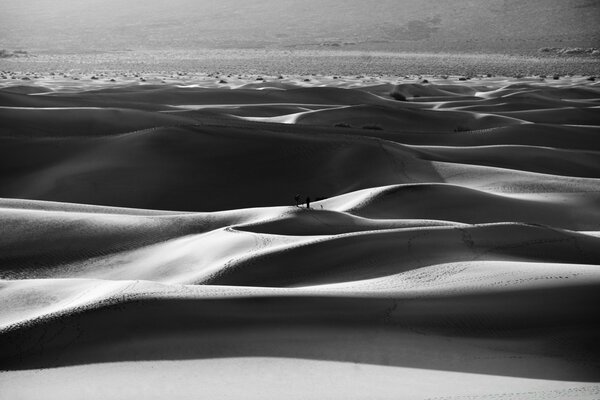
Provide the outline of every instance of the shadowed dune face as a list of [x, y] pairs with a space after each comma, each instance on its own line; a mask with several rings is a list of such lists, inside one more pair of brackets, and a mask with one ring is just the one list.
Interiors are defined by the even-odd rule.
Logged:
[[[600, 370], [598, 299], [600, 284], [600, 90], [594, 81], [574, 77], [548, 82], [494, 78], [465, 81], [432, 78], [402, 83], [374, 79], [371, 83], [321, 77], [313, 84], [298, 78], [228, 83], [205, 81], [192, 85], [94, 82], [66, 89], [59, 77], [0, 88], [0, 370], [0, 386], [11, 390], [35, 368], [49, 383], [68, 371], [116, 378], [116, 372], [134, 365], [197, 365], [284, 360], [292, 365], [330, 361], [333, 374], [354, 362], [366, 371], [389, 366], [389, 377], [405, 382], [394, 394], [414, 393], [416, 399], [449, 394], [482, 399], [509, 393], [489, 383], [501, 378], [524, 393], [579, 393], [578, 398], [593, 398]], [[434, 391], [415, 383], [441, 375], [449, 379]], [[451, 384], [455, 373], [476, 384], [468, 389]], [[364, 372], [363, 382], [373, 382], [375, 372]], [[409, 380], [404, 374], [413, 369], [420, 378]]]
[[379, 141], [368, 138], [345, 138], [336, 136], [298, 135], [268, 130], [258, 131], [245, 126], [240, 128], [192, 126], [185, 127], [161, 127], [119, 135], [110, 135], [90, 140], [75, 137], [28, 139], [11, 137], [4, 140], [1, 157], [8, 161], [11, 170], [3, 174], [2, 186], [8, 189], [3, 196], [106, 205], [173, 210], [212, 211], [248, 207], [289, 204], [290, 193], [312, 191], [329, 197], [355, 190], [395, 183], [416, 182], [424, 175], [436, 181], [436, 173], [429, 162], [420, 160], [411, 150], [398, 146], [387, 150]]

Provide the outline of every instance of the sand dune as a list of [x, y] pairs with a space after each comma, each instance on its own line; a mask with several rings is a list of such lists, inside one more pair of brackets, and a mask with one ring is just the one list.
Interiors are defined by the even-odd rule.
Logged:
[[176, 210], [210, 211], [267, 205], [292, 204], [295, 191], [328, 197], [356, 189], [393, 183], [416, 182], [423, 174], [434, 180], [435, 172], [428, 162], [417, 159], [411, 150], [397, 144], [388, 149], [375, 140], [359, 137], [298, 135], [266, 130], [257, 131], [246, 125], [242, 127], [161, 127], [86, 140], [80, 137], [42, 138], [4, 137], [1, 152], [11, 170], [1, 173], [2, 196], [118, 206]]
[[3, 136], [29, 137], [34, 136], [53, 137], [76, 136], [96, 136], [123, 133], [160, 126], [172, 126], [193, 124], [196, 120], [173, 114], [160, 114], [128, 109], [94, 108], [78, 108], [74, 107], [62, 108], [20, 108], [0, 107], [0, 117], [4, 123], [1, 128]]
[[473, 189], [455, 185], [441, 184], [408, 184], [384, 187], [378, 190], [365, 190], [367, 195], [358, 197], [358, 201], [348, 207], [348, 211], [356, 215], [371, 218], [427, 218], [437, 220], [449, 220], [473, 224], [500, 221], [520, 221], [577, 230], [594, 229], [599, 211], [594, 205], [598, 203], [598, 197], [579, 193], [558, 199], [542, 195], [522, 197], [513, 197], [502, 194]]
[[166, 391], [184, 398], [200, 392], [210, 398], [276, 398], [285, 390], [292, 397], [449, 399], [530, 398], [594, 399], [600, 392], [600, 322], [596, 305], [600, 299], [600, 194], [599, 87], [592, 81], [576, 77], [548, 82], [495, 78], [461, 81], [431, 77], [400, 82], [374, 78], [368, 82], [337, 77], [237, 79], [158, 84], [93, 82], [67, 86], [59, 75], [20, 85], [0, 87], [0, 396], [34, 398], [43, 391], [50, 398], [99, 398], [129, 396], [123, 376], [137, 380], [149, 398], [160, 398]]
[[419, 148], [434, 159], [441, 161], [450, 161], [468, 164], [492, 166], [553, 175], [559, 175], [592, 178], [598, 178], [600, 158], [600, 152], [596, 151], [570, 150], [548, 147], [524, 145], [494, 145], [490, 146], [473, 146], [469, 147], [431, 146]]
[[[452, 134], [448, 132], [417, 132], [413, 131], [403, 132], [396, 132], [372, 130], [354, 130], [348, 129], [343, 133], [373, 137], [407, 144], [456, 147], [461, 146], [519, 145], [543, 147], [550, 147], [560, 149], [587, 150], [599, 150], [600, 146], [597, 140], [597, 127], [585, 125], [574, 126], [570, 125], [538, 124], [531, 124], [514, 125], [475, 131], [456, 132]], [[574, 140], [564, 141], [565, 135]]]
[[301, 116], [296, 122], [301, 124], [320, 125], [326, 125], [347, 124], [351, 126], [372, 129], [387, 129], [401, 131], [407, 130], [411, 131], [440, 132], [452, 132], [470, 130], [476, 130], [525, 123], [517, 118], [505, 117], [471, 112], [455, 111], [436, 112], [431, 110], [401, 108], [395, 105], [386, 107], [380, 106], [375, 107], [363, 105], [329, 109], [307, 113]]

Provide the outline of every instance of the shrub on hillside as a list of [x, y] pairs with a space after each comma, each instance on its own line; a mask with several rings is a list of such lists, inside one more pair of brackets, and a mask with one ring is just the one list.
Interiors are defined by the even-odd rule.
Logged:
[[29, 53], [27, 51], [21, 50], [16, 50], [12, 51], [12, 52], [5, 49], [0, 49], [0, 58], [7, 58], [16, 57], [27, 56]]

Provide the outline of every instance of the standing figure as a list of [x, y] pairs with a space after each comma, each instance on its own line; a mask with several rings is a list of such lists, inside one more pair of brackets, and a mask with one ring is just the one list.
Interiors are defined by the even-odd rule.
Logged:
[[306, 205], [307, 209], [310, 209], [310, 198], [308, 195], [306, 198]]
[[296, 203], [297, 208], [298, 207], [300, 206], [300, 202], [301, 196], [298, 194], [296, 194], [294, 198]]

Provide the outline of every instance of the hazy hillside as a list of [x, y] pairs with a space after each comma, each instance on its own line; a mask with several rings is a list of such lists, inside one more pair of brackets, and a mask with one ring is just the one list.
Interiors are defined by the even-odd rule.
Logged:
[[216, 47], [270, 47], [291, 48], [321, 46], [334, 48], [387, 50], [525, 52], [543, 47], [596, 46], [600, 43], [600, 0], [533, 0], [525, 2], [517, 0], [459, 0], [453, 1], [411, 0], [266, 0], [249, 2], [238, 0], [209, 1], [205, 0], [181, 0], [161, 1], [133, 0], [125, 2], [114, 0], [28, 0], [21, 2], [1, 0], [2, 14], [0, 18], [0, 48], [12, 49], [21, 48], [36, 51], [80, 51]]

